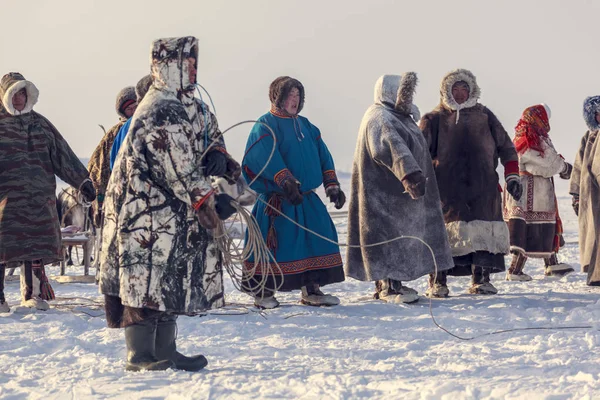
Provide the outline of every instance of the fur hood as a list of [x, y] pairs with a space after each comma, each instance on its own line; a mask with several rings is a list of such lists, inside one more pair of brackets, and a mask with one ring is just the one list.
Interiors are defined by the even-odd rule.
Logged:
[[118, 94], [116, 100], [115, 107], [117, 114], [121, 117], [126, 120], [127, 118], [124, 112], [124, 106], [128, 103], [135, 102], [137, 101], [136, 96], [135, 89], [133, 86], [129, 86], [122, 89]]
[[300, 100], [298, 106], [298, 115], [303, 108], [305, 100], [305, 89], [301, 82], [288, 76], [280, 76], [271, 83], [269, 89], [269, 98], [272, 105], [277, 109], [284, 110], [284, 102], [291, 90], [295, 87], [299, 90]]
[[600, 96], [592, 96], [585, 99], [583, 106], [583, 117], [588, 127], [591, 131], [595, 131], [600, 129], [600, 124], [596, 120], [596, 112], [600, 112]]
[[[480, 98], [481, 93], [480, 88], [476, 82], [476, 78], [473, 73], [465, 69], [456, 69], [445, 75], [442, 81], [440, 89], [441, 99], [442, 105], [450, 110], [457, 111], [475, 106]], [[458, 81], [464, 81], [469, 87], [470, 92], [468, 100], [462, 104], [457, 103], [452, 95], [452, 86]]]
[[[12, 72], [3, 76], [0, 82], [0, 98], [5, 109], [10, 115], [22, 115], [31, 112], [35, 104], [37, 103], [39, 95], [39, 91], [33, 83], [25, 79], [24, 76], [16, 72]], [[24, 109], [20, 112], [15, 109], [12, 102], [13, 96], [23, 88], [25, 88], [27, 93], [27, 102]]]
[[148, 74], [138, 81], [138, 82], [135, 87], [135, 92], [138, 104], [141, 103], [141, 102], [152, 85], [152, 75]]
[[374, 90], [374, 100], [375, 104], [379, 104], [397, 111], [404, 115], [412, 115], [417, 121], [420, 117], [418, 110], [413, 103], [413, 98], [418, 80], [415, 72], [408, 72], [403, 75], [383, 75], [376, 82]]
[[198, 51], [197, 38], [190, 36], [186, 37], [168, 38], [157, 39], [153, 42], [151, 50], [151, 71], [153, 79], [153, 85], [158, 89], [173, 92], [180, 98], [183, 92], [192, 92], [195, 88], [195, 83], [190, 82], [188, 70], [188, 63], [183, 61], [191, 57], [196, 58], [196, 70], [198, 62]]

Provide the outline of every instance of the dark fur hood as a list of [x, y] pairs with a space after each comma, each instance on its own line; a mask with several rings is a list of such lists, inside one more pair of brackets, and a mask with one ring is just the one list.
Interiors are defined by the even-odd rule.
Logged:
[[305, 100], [305, 90], [301, 82], [288, 76], [280, 76], [273, 81], [270, 85], [269, 92], [269, 98], [272, 105], [279, 110], [284, 110], [284, 103], [286, 98], [292, 89], [295, 87], [299, 90], [300, 98], [298, 109], [298, 115], [303, 108]]

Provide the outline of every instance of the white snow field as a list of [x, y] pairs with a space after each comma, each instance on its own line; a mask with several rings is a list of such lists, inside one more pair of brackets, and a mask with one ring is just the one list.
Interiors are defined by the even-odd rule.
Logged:
[[[236, 291], [228, 280], [226, 295], [229, 306], [204, 317], [180, 317], [178, 347], [185, 354], [205, 353], [209, 361], [207, 369], [196, 373], [177, 371], [132, 373], [124, 371], [125, 347], [122, 330], [106, 328], [97, 287], [92, 284], [53, 284], [58, 298], [47, 312], [26, 313], [18, 309], [19, 287], [17, 282], [8, 282], [6, 289], [7, 299], [13, 307], [9, 314], [0, 315], [0, 398], [4, 400], [21, 399], [96, 399], [111, 398], [134, 399], [244, 399], [257, 398], [280, 399], [347, 399], [370, 398], [403, 399], [600, 399], [600, 323], [600, 288], [586, 287], [584, 274], [577, 272], [561, 279], [544, 277], [541, 261], [531, 261], [525, 269], [535, 278], [529, 283], [505, 282], [501, 273], [492, 279], [501, 293], [491, 297], [467, 295], [468, 278], [450, 278], [451, 298], [433, 301], [433, 313], [442, 325], [456, 334], [470, 336], [513, 328], [583, 326], [593, 327], [575, 330], [548, 330], [511, 332], [483, 337], [472, 341], [461, 341], [436, 328], [429, 315], [429, 300], [423, 297], [416, 305], [386, 304], [366, 298], [373, 293], [374, 285], [353, 280], [326, 287], [326, 291], [341, 297], [341, 305], [330, 308], [314, 308], [298, 304], [299, 293], [278, 294], [283, 305], [278, 309], [260, 312], [252, 307], [250, 297]], [[560, 206], [565, 225], [567, 245], [559, 257], [579, 270], [576, 221], [568, 197], [560, 197]], [[346, 219], [336, 219], [341, 241], [345, 240]], [[410, 284], [423, 294], [427, 284], [423, 278]], [[68, 274], [81, 274], [82, 267], [71, 267]], [[49, 275], [58, 274], [58, 267], [49, 267]]]

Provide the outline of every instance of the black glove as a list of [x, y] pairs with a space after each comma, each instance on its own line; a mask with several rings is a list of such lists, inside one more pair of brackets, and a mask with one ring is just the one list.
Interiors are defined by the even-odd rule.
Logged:
[[300, 192], [300, 185], [296, 180], [292, 179], [288, 179], [283, 183], [284, 196], [292, 205], [296, 206], [302, 203], [303, 199], [303, 195]]
[[574, 211], [577, 216], [579, 215], [579, 196], [575, 196], [575, 194], [572, 198], [572, 206]]
[[402, 181], [403, 184], [406, 190], [412, 199], [416, 199], [420, 198], [424, 196], [426, 191], [426, 179], [421, 171], [416, 171], [406, 176]]
[[215, 197], [215, 210], [217, 214], [221, 220], [225, 220], [235, 213], [237, 210], [233, 207], [231, 203], [234, 199], [227, 194], [217, 194]]
[[507, 190], [516, 201], [520, 200], [521, 196], [522, 196], [523, 188], [521, 183], [519, 179], [510, 179], [507, 183]]
[[208, 176], [222, 177], [227, 171], [227, 164], [228, 160], [226, 155], [220, 151], [216, 150], [212, 150], [207, 153], [204, 160], [205, 171], [205, 175]]
[[565, 162], [565, 166], [562, 172], [559, 174], [560, 178], [565, 179], [565, 180], [570, 179], [573, 167], [571, 163]]
[[224, 177], [230, 185], [236, 185], [238, 180], [241, 175], [242, 170], [240, 164], [232, 158], [228, 156], [227, 163], [226, 172]]
[[80, 186], [79, 190], [84, 200], [89, 203], [93, 202], [96, 198], [96, 192], [94, 186], [90, 180], [87, 180], [83, 182], [84, 183]]
[[329, 198], [331, 203], [334, 203], [335, 208], [339, 210], [343, 207], [346, 201], [346, 197], [344, 192], [340, 189], [340, 187], [336, 185], [337, 186], [330, 186], [330, 187], [326, 189], [326, 194], [328, 198]]

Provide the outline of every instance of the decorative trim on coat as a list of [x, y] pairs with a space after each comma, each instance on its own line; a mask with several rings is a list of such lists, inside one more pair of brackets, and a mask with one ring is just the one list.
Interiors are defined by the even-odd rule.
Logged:
[[335, 186], [333, 185], [339, 186], [339, 181], [336, 174], [335, 170], [328, 170], [323, 172], [323, 184], [326, 189], [331, 186]]
[[508, 181], [507, 182], [512, 179], [518, 179], [519, 177], [519, 165], [518, 161], [508, 161], [504, 167], [504, 171], [505, 181]]
[[293, 179], [295, 180], [295, 178], [291, 172], [286, 168], [283, 169], [274, 175], [274, 182], [280, 187], [282, 187], [286, 180]]
[[[340, 253], [326, 255], [294, 261], [286, 262], [270, 263], [270, 269], [273, 271], [277, 271], [277, 264], [284, 275], [289, 274], [296, 274], [305, 272], [310, 270], [339, 267], [343, 264]], [[255, 266], [255, 262], [244, 261], [244, 267], [249, 270], [254, 270]], [[262, 275], [262, 268], [256, 267], [255, 275]]]
[[461, 221], [457, 221], [446, 223], [446, 228], [448, 235], [449, 242], [453, 257], [462, 256], [479, 251], [486, 251], [493, 254], [509, 254], [509, 231], [505, 221], [491, 221], [475, 220], [469, 222]]

